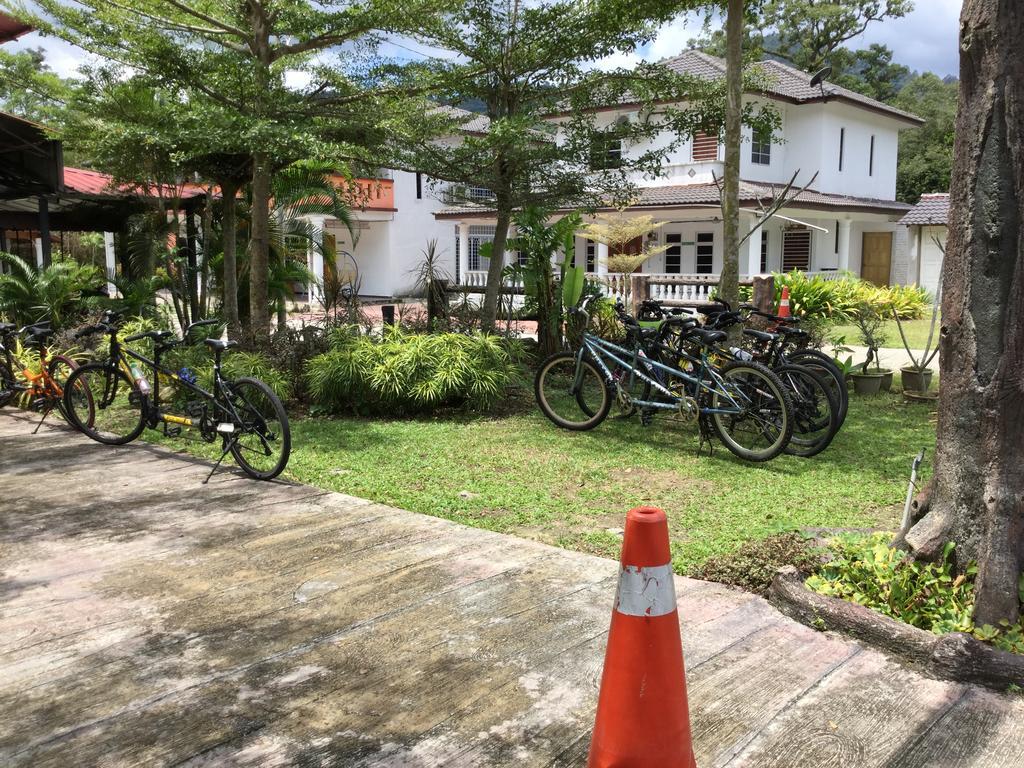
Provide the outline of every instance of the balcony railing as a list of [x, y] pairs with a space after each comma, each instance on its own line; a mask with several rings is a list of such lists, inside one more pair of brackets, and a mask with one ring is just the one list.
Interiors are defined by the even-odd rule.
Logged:
[[336, 173], [332, 178], [332, 182], [349, 204], [353, 207], [365, 211], [381, 211], [392, 212], [396, 211], [394, 196], [394, 180], [384, 178], [348, 178]]

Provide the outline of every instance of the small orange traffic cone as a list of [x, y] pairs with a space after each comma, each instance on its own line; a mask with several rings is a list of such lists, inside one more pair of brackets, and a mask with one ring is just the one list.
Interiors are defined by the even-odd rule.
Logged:
[[684, 667], [666, 516], [661, 509], [641, 506], [628, 512], [624, 535], [619, 583], [612, 618], [588, 763], [588, 768], [696, 768], [692, 746]]
[[783, 317], [790, 317], [789, 292], [788, 286], [784, 285], [782, 288], [778, 311], [778, 316]]

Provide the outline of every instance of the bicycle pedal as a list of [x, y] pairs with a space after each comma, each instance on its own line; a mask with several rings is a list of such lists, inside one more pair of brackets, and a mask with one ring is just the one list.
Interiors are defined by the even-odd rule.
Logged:
[[48, 402], [46, 398], [42, 397], [37, 397], [32, 400], [30, 404], [31, 409], [35, 411], [40, 412], [44, 410], [47, 406]]
[[182, 432], [182, 428], [179, 426], [169, 426], [165, 424], [164, 429], [164, 435], [168, 437], [175, 437], [179, 436]]

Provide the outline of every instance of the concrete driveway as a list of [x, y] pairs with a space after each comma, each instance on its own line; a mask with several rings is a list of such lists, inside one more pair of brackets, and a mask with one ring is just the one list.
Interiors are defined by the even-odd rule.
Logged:
[[[221, 766], [584, 766], [617, 572], [615, 563], [299, 485], [258, 483], [227, 471], [202, 486], [208, 465], [143, 444], [109, 449], [55, 425], [31, 436], [31, 422], [7, 409], [0, 416], [0, 766], [216, 765]], [[927, 678], [869, 649], [792, 623], [757, 597], [709, 583], [677, 580], [697, 760], [700, 766], [898, 766], [904, 768], [1024, 766], [1024, 699]]]

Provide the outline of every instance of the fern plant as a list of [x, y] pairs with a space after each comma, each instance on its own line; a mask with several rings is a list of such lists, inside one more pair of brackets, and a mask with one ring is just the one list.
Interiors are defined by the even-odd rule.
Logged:
[[311, 358], [306, 367], [307, 386], [312, 401], [324, 410], [341, 411], [400, 413], [420, 412], [450, 405], [465, 405], [480, 409], [487, 408], [501, 398], [517, 374], [521, 351], [520, 345], [491, 335], [449, 333], [425, 335], [409, 334], [397, 327], [387, 329], [382, 338], [356, 334], [349, 329], [340, 329], [332, 335], [330, 352]]

